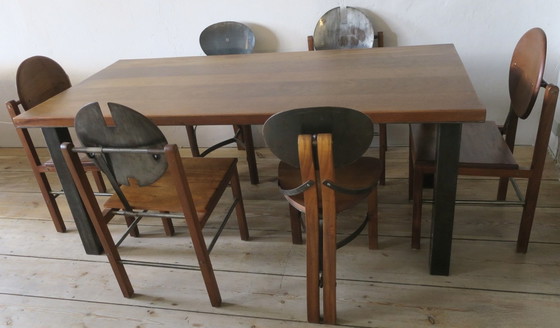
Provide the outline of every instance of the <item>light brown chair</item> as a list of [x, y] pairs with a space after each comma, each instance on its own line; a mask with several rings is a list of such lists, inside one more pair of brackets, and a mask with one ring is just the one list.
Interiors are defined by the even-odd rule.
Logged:
[[[199, 39], [200, 46], [206, 55], [217, 55], [248, 54], [252, 53], [255, 45], [255, 37], [253, 31], [247, 26], [238, 22], [226, 21], [213, 24], [205, 28], [201, 33]], [[258, 184], [259, 180], [253, 141], [251, 125], [233, 125], [234, 136], [228, 139], [211, 146], [201, 153], [199, 149], [196, 133], [196, 126], [191, 125], [187, 125], [186, 128], [192, 155], [195, 157], [203, 157], [217, 149], [232, 143], [236, 143], [239, 150], [245, 150], [251, 183]]]
[[[287, 111], [275, 114], [268, 119], [263, 128], [265, 140], [273, 153], [281, 159], [278, 170], [278, 184], [289, 204], [292, 230], [292, 238], [295, 243], [301, 243], [301, 213], [305, 213], [306, 219], [308, 310], [308, 321], [319, 322], [319, 295], [320, 277], [323, 277], [325, 323], [336, 323], [336, 249], [343, 246], [359, 235], [363, 228], [368, 225], [369, 248], [374, 249], [378, 248], [377, 233], [377, 186], [382, 166], [378, 159], [362, 156], [369, 146], [373, 137], [374, 128], [371, 120], [364, 113], [346, 108], [332, 107], [314, 107]], [[337, 214], [354, 206], [367, 199], [368, 208], [363, 222], [356, 231], [340, 241], [336, 241]]]
[[[365, 13], [356, 8], [350, 7], [337, 7], [330, 10], [321, 17], [315, 28], [314, 35], [307, 36], [308, 48], [309, 51], [320, 50], [339, 49], [362, 48], [372, 48], [375, 44], [375, 40], [377, 40], [377, 47], [384, 47], [384, 37], [382, 31], [374, 32], [373, 25]], [[387, 124], [379, 124], [379, 132], [375, 134], [379, 136], [379, 158], [383, 165], [380, 181], [380, 185], [385, 185], [386, 176], [385, 172], [386, 154], [388, 148], [387, 143]]]
[[[123, 264], [158, 266], [168, 268], [193, 269], [189, 266], [141, 261], [133, 261], [122, 259], [117, 247], [143, 217], [175, 218], [185, 220], [204, 281], [212, 306], [220, 306], [222, 302], [209, 254], [231, 214], [235, 210], [242, 240], [248, 240], [249, 236], [236, 166], [237, 158], [181, 158], [177, 146], [169, 144], [159, 129], [148, 119], [136, 111], [121, 105], [108, 103], [115, 126], [106, 126], [98, 103], [92, 103], [81, 109], [76, 116], [75, 125], [77, 134], [85, 148], [75, 148], [67, 142], [60, 147], [78, 191], [110, 263], [124, 297], [132, 297], [135, 292]], [[76, 152], [85, 152], [90, 156], [106, 176], [115, 190], [115, 194], [105, 202], [102, 212], [81, 166]], [[225, 191], [230, 186], [233, 193], [233, 201], [210, 245], [206, 246], [202, 230]], [[123, 215], [137, 218], [117, 244], [111, 236], [108, 223], [114, 215]]]
[[[546, 35], [540, 28], [533, 28], [523, 35], [515, 48], [511, 62], [509, 75], [510, 109], [505, 125], [502, 129], [493, 122], [463, 124], [458, 172], [459, 175], [500, 177], [496, 202], [491, 200], [490, 204], [501, 203], [505, 200], [509, 182], [511, 181], [518, 196], [523, 196], [513, 178], [523, 178], [528, 180], [525, 194], [516, 204], [522, 205], [523, 209], [517, 242], [517, 251], [523, 253], [527, 251], [541, 180], [558, 94], [557, 86], [544, 82], [542, 78], [545, 64], [546, 52]], [[413, 205], [412, 248], [420, 248], [422, 206], [423, 176], [435, 172], [435, 147], [436, 129], [434, 125], [426, 124], [411, 125], [410, 144], [410, 183]], [[518, 119], [526, 119], [530, 114], [541, 86], [546, 88], [530, 167], [520, 167], [515, 160], [513, 155]], [[472, 201], [461, 201], [466, 204]]]
[[[71, 87], [70, 80], [61, 66], [52, 59], [41, 56], [34, 56], [23, 61], [18, 68], [16, 78], [16, 84], [19, 100], [11, 100], [6, 103], [7, 110], [12, 120], [24, 110], [27, 110], [57, 94]], [[24, 128], [18, 128], [16, 131], [29, 162], [53, 222], [58, 232], [65, 232], [66, 228], [56, 201], [56, 197], [65, 193], [62, 191], [52, 191], [46, 172], [56, 172], [56, 168], [50, 159], [45, 162], [41, 161], [28, 130]], [[82, 164], [85, 169], [92, 172], [99, 192], [106, 192], [106, 187], [99, 171], [92, 161], [83, 155]]]

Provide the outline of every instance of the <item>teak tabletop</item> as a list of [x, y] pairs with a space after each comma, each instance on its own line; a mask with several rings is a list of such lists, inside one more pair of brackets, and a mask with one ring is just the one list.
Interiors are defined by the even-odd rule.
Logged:
[[16, 118], [15, 125], [22, 127], [72, 127], [76, 110], [91, 102], [116, 102], [138, 110], [159, 125], [208, 124], [261, 124], [274, 113], [295, 108], [319, 106], [337, 106], [348, 107], [368, 113], [376, 123], [447, 122], [483, 121], [485, 117], [484, 106], [480, 103], [454, 45], [436, 45], [367, 49], [215, 56], [120, 60], [68, 90]]

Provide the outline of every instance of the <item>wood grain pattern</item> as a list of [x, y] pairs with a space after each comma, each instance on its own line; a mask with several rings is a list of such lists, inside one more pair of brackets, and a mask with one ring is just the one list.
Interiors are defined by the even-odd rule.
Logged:
[[124, 104], [141, 112], [159, 125], [250, 124], [262, 124], [272, 114], [289, 109], [328, 105], [353, 108], [368, 113], [376, 123], [441, 122], [484, 121], [486, 109], [479, 101], [464, 67], [453, 44], [384, 48], [239, 55], [120, 60], [79, 84], [16, 118], [15, 123], [21, 127], [72, 126], [75, 112], [87, 103], [96, 101], [102, 104], [110, 101]]

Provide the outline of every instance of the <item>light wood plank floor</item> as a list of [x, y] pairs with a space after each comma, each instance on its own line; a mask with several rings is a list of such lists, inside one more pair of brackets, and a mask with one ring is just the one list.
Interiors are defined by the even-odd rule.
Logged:
[[[313, 327], [306, 323], [305, 296], [305, 246], [291, 244], [286, 204], [278, 192], [275, 179], [276, 158], [266, 149], [258, 149], [258, 163], [262, 184], [255, 186], [249, 184], [245, 162], [241, 160], [239, 165], [251, 238], [247, 243], [239, 239], [235, 229], [235, 220], [231, 220], [211, 255], [224, 303], [219, 309], [210, 306], [199, 272], [130, 266], [126, 267], [137, 295], [130, 299], [122, 297], [105, 256], [86, 255], [66, 205], [61, 206], [69, 232], [56, 233], [21, 149], [0, 149], [0, 327]], [[368, 251], [365, 235], [338, 251], [338, 325], [352, 327], [417, 327], [437, 325], [443, 327], [554, 327], [560, 325], [560, 191], [559, 172], [550, 158], [547, 164], [529, 250], [525, 255], [515, 253], [515, 242], [521, 211], [520, 207], [457, 206], [450, 277], [428, 275], [430, 207], [425, 205], [422, 250], [410, 250], [410, 224], [411, 206], [407, 199], [407, 148], [391, 148], [388, 153], [388, 185], [380, 187], [380, 250]], [[141, 254], [160, 260], [187, 264], [195, 261], [184, 223], [176, 222], [178, 233], [173, 237], [165, 237], [159, 222], [147, 220], [141, 227], [142, 238], [128, 239], [120, 251], [133, 259]], [[495, 180], [470, 178], [460, 180], [460, 195], [468, 197], [492, 197], [496, 189]], [[340, 216], [340, 233], [347, 233], [361, 218], [363, 207]], [[242, 157], [243, 153], [233, 149], [221, 150], [217, 155]], [[518, 147], [519, 159], [526, 162], [531, 148]], [[112, 225], [117, 230], [124, 231], [124, 224], [119, 220]], [[215, 230], [217, 224], [209, 223], [208, 231]], [[146, 253], [141, 248], [147, 245], [151, 247]]]

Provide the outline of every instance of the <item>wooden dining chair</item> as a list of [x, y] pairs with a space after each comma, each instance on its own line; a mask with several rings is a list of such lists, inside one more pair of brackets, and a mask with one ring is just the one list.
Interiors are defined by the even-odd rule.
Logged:
[[[71, 87], [69, 78], [61, 66], [52, 59], [42, 56], [34, 56], [23, 61], [18, 68], [16, 76], [16, 84], [19, 100], [11, 100], [6, 103], [7, 110], [12, 120], [24, 110], [25, 111], [61, 92]], [[57, 172], [51, 158], [44, 162], [41, 160], [29, 131], [24, 128], [17, 128], [16, 131], [28, 160], [52, 220], [58, 232], [65, 232], [66, 228], [56, 200], [59, 195], [63, 195], [64, 191], [53, 191], [46, 172]], [[86, 170], [91, 172], [100, 193], [106, 192], [106, 187], [99, 171], [92, 161], [85, 156], [81, 156], [81, 162]]]
[[[512, 203], [523, 206], [523, 209], [517, 242], [517, 251], [523, 253], [527, 251], [541, 180], [558, 94], [557, 86], [544, 82], [542, 78], [546, 59], [546, 34], [539, 28], [534, 28], [525, 33], [519, 41], [512, 56], [509, 75], [510, 108], [506, 122], [502, 128], [492, 122], [462, 124], [461, 146], [458, 171], [459, 175], [499, 177], [499, 181], [497, 197], [497, 201], [491, 201], [490, 204]], [[435, 171], [435, 152], [436, 126], [431, 124], [416, 124], [410, 126], [410, 168], [409, 181], [413, 204], [412, 248], [420, 248], [422, 206], [423, 178]], [[530, 167], [521, 167], [515, 160], [513, 154], [518, 121], [527, 118], [531, 112], [541, 87], [545, 88], [545, 92]], [[505, 202], [509, 182], [511, 182], [517, 194], [520, 198], [519, 202]], [[514, 177], [527, 179], [527, 187], [524, 196], [515, 182]], [[482, 203], [479, 201], [460, 201], [464, 203]]]
[[[337, 7], [330, 10], [321, 17], [317, 23], [313, 35], [307, 36], [308, 48], [309, 51], [319, 50], [340, 49], [365, 48], [371, 48], [375, 46], [375, 40], [377, 40], [377, 47], [384, 47], [384, 37], [382, 31], [375, 32], [371, 21], [369, 17], [359, 9], [351, 7]], [[386, 176], [385, 169], [387, 146], [387, 124], [379, 124], [379, 132], [375, 134], [379, 137], [379, 158], [383, 165], [380, 181], [380, 185], [385, 185]]]
[[[200, 46], [206, 55], [221, 55], [244, 54], [252, 53], [255, 45], [255, 37], [253, 31], [247, 26], [238, 22], [226, 21], [213, 24], [205, 28], [201, 33], [199, 39]], [[196, 133], [196, 126], [190, 125], [186, 125], [187, 134], [191, 150], [192, 155], [196, 157], [203, 157], [215, 150], [232, 143], [236, 143], [239, 150], [246, 150], [246, 158], [248, 163], [250, 178], [252, 184], [259, 184], [259, 179], [258, 174], [251, 127], [250, 125], [233, 125], [234, 136], [218, 143], [208, 148], [201, 153], [199, 149]]]
[[[312, 322], [319, 322], [319, 304], [318, 300], [320, 279], [322, 274], [324, 289], [326, 322], [334, 323], [335, 305], [336, 249], [345, 245], [357, 236], [368, 225], [369, 248], [374, 249], [378, 248], [377, 231], [377, 186], [383, 164], [378, 159], [362, 156], [371, 144], [374, 130], [372, 121], [365, 114], [348, 108], [332, 107], [315, 107], [311, 108], [296, 109], [278, 113], [270, 117], [264, 125], [263, 130], [265, 141], [275, 155], [281, 159], [278, 170], [278, 185], [289, 204], [293, 243], [302, 243], [301, 212], [306, 214], [306, 232], [308, 279], [307, 284], [311, 291], [312, 297], [308, 296], [308, 319]], [[364, 221], [352, 234], [337, 242], [336, 237], [337, 214], [354, 206], [367, 199], [367, 211]]]
[[[221, 298], [209, 255], [231, 214], [235, 209], [241, 240], [248, 240], [249, 236], [237, 170], [235, 158], [181, 158], [176, 145], [168, 144], [160, 129], [143, 115], [127, 107], [112, 103], [108, 104], [114, 125], [107, 126], [98, 103], [92, 103], [81, 109], [75, 119], [76, 132], [84, 147], [76, 148], [67, 142], [60, 147], [85, 207], [110, 263], [124, 297], [133, 297], [134, 291], [124, 265], [130, 264], [182, 269], [193, 269], [189, 266], [170, 263], [157, 263], [137, 260], [133, 261], [122, 258], [117, 247], [143, 217], [175, 218], [185, 220], [204, 281], [212, 306], [221, 306]], [[107, 177], [116, 192], [106, 201], [101, 210], [78, 159], [77, 152], [87, 153]], [[233, 191], [233, 201], [209, 246], [205, 242], [202, 230], [228, 187]], [[134, 217], [135, 221], [116, 244], [111, 235], [108, 223], [115, 214]]]

